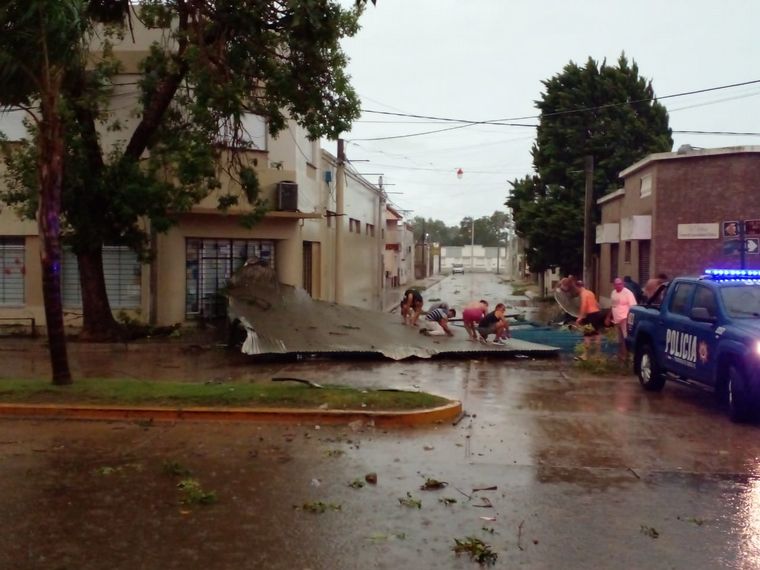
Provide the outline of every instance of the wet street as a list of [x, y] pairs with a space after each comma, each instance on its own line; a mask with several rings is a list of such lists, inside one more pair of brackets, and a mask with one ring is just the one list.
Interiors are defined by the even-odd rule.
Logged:
[[[456, 425], [444, 424], [428, 428], [384, 431], [367, 426], [342, 427], [199, 423], [160, 424], [104, 422], [0, 420], [0, 568], [107, 568], [320, 569], [475, 568], [477, 564], [451, 551], [455, 538], [475, 537], [489, 544], [498, 555], [495, 568], [759, 568], [760, 560], [760, 427], [733, 425], [711, 396], [670, 383], [661, 394], [642, 392], [634, 376], [594, 376], [576, 371], [570, 362], [552, 359], [314, 362], [222, 366], [223, 353], [184, 354], [184, 360], [164, 354], [159, 367], [152, 352], [115, 353], [102, 350], [91, 354], [110, 355], [112, 369], [147, 376], [192, 380], [262, 380], [278, 375], [361, 386], [413, 387], [462, 400], [469, 415]], [[463, 276], [444, 280], [441, 297], [499, 296], [499, 289], [482, 295], [484, 284], [458, 285], [487, 275]], [[177, 482], [189, 476], [217, 496], [213, 505], [187, 504]], [[25, 371], [20, 361], [37, 358], [34, 348], [25, 352], [3, 351], [4, 376]], [[427, 477], [448, 483], [442, 490], [420, 490]], [[97, 376], [96, 367], [80, 354], [77, 366]], [[363, 484], [368, 473], [377, 473], [377, 484]]]

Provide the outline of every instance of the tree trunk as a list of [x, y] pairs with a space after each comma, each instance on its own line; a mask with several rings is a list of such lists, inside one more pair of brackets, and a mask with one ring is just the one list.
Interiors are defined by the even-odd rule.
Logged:
[[63, 159], [64, 151], [62, 125], [56, 106], [58, 98], [51, 95], [47, 101], [43, 96], [43, 119], [40, 126], [39, 139], [40, 154], [39, 171], [40, 183], [39, 232], [42, 239], [41, 258], [44, 303], [51, 361], [53, 384], [64, 385], [73, 383], [69, 368], [63, 318], [61, 290], [61, 258], [60, 227], [61, 195], [63, 175]]
[[96, 341], [106, 341], [118, 338], [119, 326], [113, 316], [106, 290], [102, 256], [102, 246], [99, 244], [89, 251], [81, 252], [77, 255], [82, 298], [83, 320], [83, 328], [80, 335], [81, 340]]

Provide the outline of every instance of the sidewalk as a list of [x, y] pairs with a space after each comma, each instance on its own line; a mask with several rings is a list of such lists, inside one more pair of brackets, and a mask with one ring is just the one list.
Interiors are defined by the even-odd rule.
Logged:
[[423, 279], [415, 280], [400, 287], [388, 288], [384, 289], [383, 310], [386, 312], [393, 312], [399, 305], [404, 292], [410, 288], [415, 288], [426, 289], [436, 284], [445, 278], [448, 274], [435, 274]]

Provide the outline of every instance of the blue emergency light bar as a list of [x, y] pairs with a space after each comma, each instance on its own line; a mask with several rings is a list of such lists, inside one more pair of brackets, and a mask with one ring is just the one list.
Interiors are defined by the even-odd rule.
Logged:
[[756, 280], [760, 279], [760, 270], [750, 269], [711, 269], [705, 269], [705, 275], [710, 278], [720, 280]]

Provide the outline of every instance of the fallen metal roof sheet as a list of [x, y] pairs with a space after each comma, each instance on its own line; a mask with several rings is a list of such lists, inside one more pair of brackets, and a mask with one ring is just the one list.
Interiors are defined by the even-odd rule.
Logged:
[[283, 354], [292, 353], [315, 354], [356, 353], [377, 353], [396, 361], [411, 357], [428, 358], [439, 355], [458, 354], [470, 356], [491, 354], [512, 355], [522, 354], [539, 355], [556, 355], [560, 349], [551, 346], [515, 339], [502, 346], [471, 342], [464, 331], [458, 330], [453, 337], [430, 337], [419, 334], [419, 329], [402, 325], [401, 316], [314, 300], [303, 290], [273, 282], [274, 273], [271, 269], [257, 267], [245, 270], [233, 279], [229, 295], [229, 319], [248, 323], [255, 333], [253, 354]]

